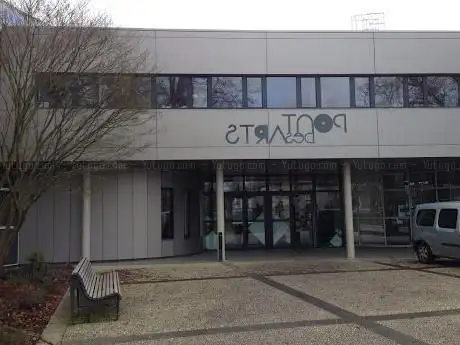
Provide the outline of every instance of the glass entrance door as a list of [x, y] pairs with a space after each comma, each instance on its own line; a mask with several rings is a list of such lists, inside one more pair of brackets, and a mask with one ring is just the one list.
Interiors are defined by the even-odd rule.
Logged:
[[292, 242], [294, 247], [303, 248], [314, 247], [314, 205], [312, 193], [305, 193], [303, 194], [297, 194], [293, 196], [292, 203], [292, 212], [293, 220], [292, 224], [293, 228], [292, 235], [293, 235]]
[[268, 233], [269, 244], [275, 248], [291, 247], [291, 218], [290, 195], [268, 195], [272, 202], [268, 204], [271, 208], [270, 212], [270, 216], [267, 220], [266, 228]]

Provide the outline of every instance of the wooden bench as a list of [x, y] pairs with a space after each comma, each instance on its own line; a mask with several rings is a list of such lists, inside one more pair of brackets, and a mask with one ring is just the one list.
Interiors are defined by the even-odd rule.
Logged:
[[114, 307], [116, 311], [116, 318], [118, 321], [119, 315], [119, 306], [121, 298], [120, 282], [117, 271], [102, 273], [93, 272], [89, 258], [83, 258], [76, 266], [72, 273], [70, 287], [71, 309], [71, 315], [72, 319], [82, 309], [88, 309], [88, 323], [90, 319], [91, 312], [102, 307]]

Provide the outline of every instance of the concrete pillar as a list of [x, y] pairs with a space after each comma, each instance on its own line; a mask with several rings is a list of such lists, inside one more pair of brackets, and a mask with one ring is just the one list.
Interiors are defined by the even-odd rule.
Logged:
[[222, 260], [226, 260], [225, 245], [225, 231], [224, 208], [224, 182], [223, 165], [224, 164], [220, 163], [216, 165], [216, 195], [217, 217], [217, 251], [219, 256], [219, 245], [220, 233], [222, 237]]
[[82, 196], [83, 200], [82, 215], [82, 257], [86, 257], [90, 259], [90, 239], [91, 233], [90, 229], [91, 215], [91, 177], [89, 171], [85, 171], [83, 174], [83, 191]]
[[355, 258], [355, 246], [354, 239], [353, 218], [352, 199], [351, 176], [351, 169], [350, 162], [345, 161], [343, 165], [343, 180], [344, 202], [344, 211], [345, 220], [346, 236], [347, 258], [351, 259]]

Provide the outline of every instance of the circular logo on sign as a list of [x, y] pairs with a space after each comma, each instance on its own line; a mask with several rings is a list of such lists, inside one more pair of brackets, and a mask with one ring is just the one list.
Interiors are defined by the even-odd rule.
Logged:
[[319, 114], [314, 120], [314, 126], [317, 130], [317, 131], [321, 133], [325, 133], [329, 132], [332, 128], [333, 126], [333, 121], [332, 119], [329, 115], [325, 114]]

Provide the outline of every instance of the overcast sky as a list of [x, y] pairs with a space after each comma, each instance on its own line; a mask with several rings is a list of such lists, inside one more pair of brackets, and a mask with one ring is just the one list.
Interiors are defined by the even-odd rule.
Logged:
[[385, 26], [387, 30], [460, 30], [459, 12], [460, 8], [460, 0], [439, 0], [435, 1], [421, 0], [229, 0], [225, 1], [221, 0], [92, 0], [95, 8], [110, 13], [116, 25], [124, 27], [149, 28], [207, 29], [278, 30], [352, 30], [351, 16], [371, 12], [383, 12], [385, 16]]

